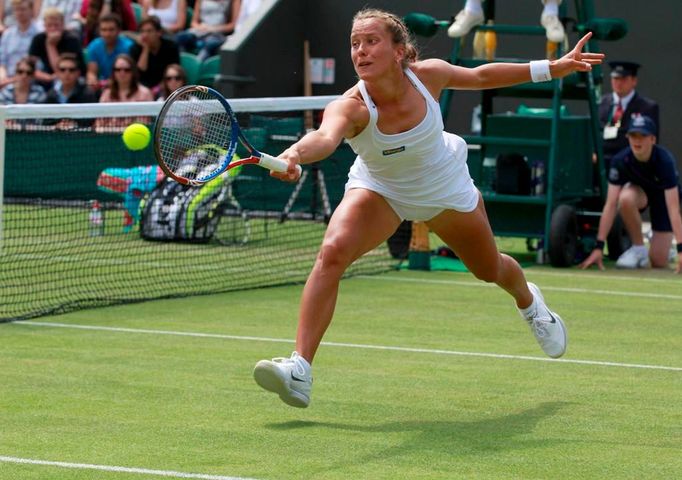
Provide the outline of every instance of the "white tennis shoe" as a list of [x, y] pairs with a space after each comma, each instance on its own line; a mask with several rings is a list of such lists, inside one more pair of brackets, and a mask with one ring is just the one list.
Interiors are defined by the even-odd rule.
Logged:
[[482, 12], [475, 13], [467, 9], [463, 9], [457, 14], [453, 23], [448, 29], [447, 33], [450, 38], [458, 38], [467, 34], [474, 26], [484, 24], [484, 16]]
[[274, 358], [270, 360], [262, 360], [257, 363], [253, 373], [256, 383], [264, 389], [278, 394], [282, 401], [293, 407], [304, 408], [309, 405], [312, 385], [312, 374], [310, 364], [296, 352], [293, 352], [290, 358]]
[[565, 36], [564, 28], [560, 20], [557, 15], [547, 14], [541, 14], [541, 25], [545, 28], [546, 32], [546, 36], [548, 40], [554, 42], [558, 43], [563, 41]]
[[616, 262], [616, 267], [619, 268], [630, 269], [645, 268], [649, 268], [650, 264], [648, 251], [645, 246], [632, 246], [622, 253]]
[[535, 299], [536, 307], [533, 311], [525, 315], [521, 312], [522, 317], [527, 321], [537, 341], [545, 353], [552, 358], [556, 358], [560, 357], [565, 353], [567, 344], [567, 334], [565, 326], [561, 318], [555, 313], [549, 310], [544, 301], [544, 298], [539, 288], [534, 284], [529, 282], [528, 286]]

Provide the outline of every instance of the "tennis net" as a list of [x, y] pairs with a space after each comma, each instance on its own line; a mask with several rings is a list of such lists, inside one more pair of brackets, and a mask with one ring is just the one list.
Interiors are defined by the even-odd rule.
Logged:
[[[0, 107], [0, 269], [0, 321], [17, 320], [99, 306], [172, 297], [214, 293], [304, 282], [311, 269], [331, 212], [341, 199], [347, 173], [354, 156], [348, 145], [342, 145], [332, 157], [316, 165], [304, 167], [304, 176], [298, 184], [287, 184], [271, 178], [266, 170], [250, 165], [235, 174], [225, 175], [196, 192], [165, 179], [156, 165], [152, 145], [140, 151], [128, 151], [121, 140], [122, 128], [135, 120], [152, 126], [161, 104], [151, 103]], [[246, 135], [256, 148], [277, 155], [303, 134], [304, 112], [314, 110], [317, 117], [332, 97], [293, 97], [280, 99], [243, 99], [231, 101]], [[396, 264], [384, 244], [354, 263], [346, 275], [371, 274], [388, 270]], [[220, 146], [207, 146], [200, 154], [219, 155]]]

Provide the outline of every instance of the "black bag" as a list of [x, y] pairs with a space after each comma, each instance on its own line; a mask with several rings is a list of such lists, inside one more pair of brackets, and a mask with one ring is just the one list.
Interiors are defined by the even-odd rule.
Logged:
[[182, 185], [169, 178], [165, 179], [149, 194], [144, 197], [140, 205], [140, 234], [142, 238], [148, 240], [171, 241], [206, 242], [212, 238], [219, 222], [222, 211], [225, 207], [229, 191], [226, 178], [219, 176], [204, 185], [198, 187]]
[[500, 154], [497, 159], [496, 169], [496, 173], [493, 186], [494, 192], [502, 194], [531, 195], [531, 170], [524, 156], [518, 153], [510, 153], [508, 154]]

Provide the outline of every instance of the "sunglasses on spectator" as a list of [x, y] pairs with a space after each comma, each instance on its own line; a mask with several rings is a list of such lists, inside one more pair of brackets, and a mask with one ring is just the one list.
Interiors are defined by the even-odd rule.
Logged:
[[166, 76], [165, 79], [167, 81], [173, 80], [178, 81], [179, 81], [183, 80], [181, 76]]
[[128, 67], [116, 67], [112, 70], [115, 72], [131, 72], [132, 70], [132, 68]]
[[19, 75], [31, 75], [34, 73], [33, 70], [21, 69], [17, 69], [16, 72]]
[[78, 71], [79, 69], [76, 67], [59, 67], [59, 71], [62, 72], [68, 72], [73, 73]]

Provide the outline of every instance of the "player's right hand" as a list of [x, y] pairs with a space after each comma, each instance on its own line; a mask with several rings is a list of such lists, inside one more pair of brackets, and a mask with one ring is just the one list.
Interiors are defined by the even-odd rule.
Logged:
[[586, 269], [595, 263], [601, 271], [605, 270], [603, 263], [603, 251], [600, 249], [594, 249], [591, 253], [578, 267], [582, 269]]
[[280, 180], [292, 183], [296, 182], [300, 179], [301, 172], [298, 166], [298, 160], [300, 157], [296, 152], [290, 151], [293, 149], [287, 149], [277, 158], [287, 161], [288, 167], [286, 172], [279, 172], [271, 171], [269, 175]]

